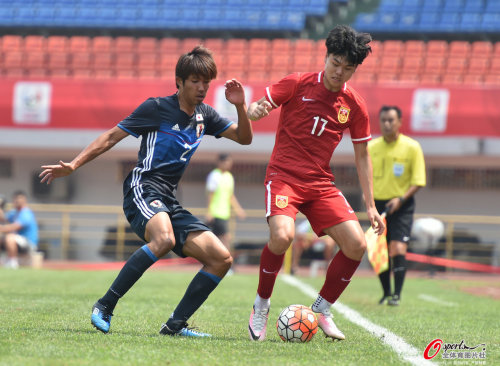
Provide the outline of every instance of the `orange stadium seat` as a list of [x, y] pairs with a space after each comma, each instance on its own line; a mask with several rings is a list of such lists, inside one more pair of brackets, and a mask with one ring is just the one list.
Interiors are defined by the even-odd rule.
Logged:
[[74, 53], [85, 53], [90, 51], [91, 47], [91, 40], [89, 37], [85, 36], [73, 36], [69, 38], [69, 45], [68, 43], [69, 52]]
[[115, 56], [115, 69], [120, 71], [125, 70], [134, 70], [135, 67], [136, 55], [135, 53], [117, 53]]
[[76, 79], [88, 79], [92, 78], [94, 74], [93, 73], [90, 69], [86, 68], [87, 69], [77, 69], [73, 70], [72, 75], [73, 78]]
[[229, 55], [233, 53], [246, 54], [247, 54], [248, 48], [248, 41], [244, 39], [230, 39], [226, 41], [226, 45], [225, 50], [227, 55]]
[[412, 73], [413, 74], [418, 74], [421, 72], [422, 68], [422, 58], [414, 56], [410, 57], [410, 56], [404, 58], [401, 70], [402, 73], [408, 74]]
[[49, 36], [47, 39], [46, 45], [46, 49], [48, 53], [57, 52], [66, 52], [68, 47], [68, 43], [69, 43], [68, 37], [64, 36]]
[[98, 70], [111, 70], [113, 67], [113, 54], [110, 52], [100, 52], [102, 53], [98, 53], [94, 54], [93, 58], [92, 69], [97, 71]]
[[468, 57], [471, 49], [471, 44], [467, 41], [451, 41], [449, 45], [448, 53], [449, 57], [453, 57], [457, 56]]
[[394, 56], [387, 56], [384, 51], [384, 56], [380, 61], [378, 69], [378, 72], [387, 73], [397, 73], [399, 72], [400, 64], [401, 60], [400, 57]]
[[158, 58], [156, 53], [152, 53], [151, 52], [147, 53], [139, 53], [137, 56], [137, 69], [139, 72], [147, 70], [155, 70], [156, 72], [158, 65]]
[[307, 54], [297, 55], [291, 59], [291, 63], [290, 67], [291, 71], [296, 72], [310, 72], [315, 71], [311, 66], [311, 59], [310, 54], [305, 53]]
[[293, 54], [295, 57], [298, 56], [308, 55], [310, 58], [316, 45], [315, 41], [308, 39], [298, 39], [293, 42]]
[[97, 54], [102, 53], [108, 53], [113, 51], [113, 38], [106, 36], [95, 36], [91, 41], [91, 46], [92, 52]]
[[449, 57], [445, 69], [446, 74], [463, 74], [467, 66], [467, 58], [463, 57]]
[[500, 57], [500, 41], [499, 41], [495, 43], [493, 49], [493, 55], [491, 56], [496, 57]]
[[269, 76], [268, 72], [264, 71], [253, 70], [249, 70], [247, 73], [247, 80], [255, 82], [268, 82], [269, 80]]
[[19, 51], [9, 51], [4, 53], [3, 58], [3, 68], [6, 69], [21, 69], [23, 65], [24, 53]]
[[115, 73], [116, 80], [117, 79], [133, 79], [137, 77], [135, 70], [132, 70], [128, 69], [126, 70], [117, 70]]
[[375, 74], [371, 72], [359, 72], [359, 69], [353, 76], [351, 80], [352, 83], [359, 84], [371, 84], [375, 83], [376, 77], [375, 79]]
[[98, 69], [100, 70], [95, 70], [93, 74], [93, 78], [100, 80], [109, 80], [115, 78], [115, 73], [110, 69]]
[[21, 36], [15, 35], [4, 35], [2, 38], [2, 52], [20, 51], [23, 49], [24, 41], [24, 40]]
[[65, 79], [70, 78], [72, 77], [71, 73], [69, 69], [53, 69], [49, 71], [49, 76], [52, 78]]
[[161, 53], [167, 53], [174, 54], [178, 57], [181, 56], [177, 53], [179, 53], [179, 40], [176, 38], [172, 38], [168, 37], [166, 38], [162, 38], [159, 43], [159, 48]]
[[287, 55], [282, 57], [278, 57], [274, 54], [270, 61], [269, 67], [269, 71], [272, 72], [281, 72], [285, 73], [285, 74], [289, 72], [289, 56]]
[[429, 56], [429, 55], [425, 58], [424, 63], [424, 67], [422, 71], [423, 74], [441, 74], [444, 68], [445, 63], [445, 59], [444, 54], [442, 57], [434, 56]]
[[411, 72], [407, 72], [405, 73], [400, 73], [399, 78], [398, 76], [399, 83], [414, 84], [416, 84], [420, 82], [420, 78], [419, 74]]
[[493, 51], [493, 45], [491, 42], [487, 41], [473, 41], [471, 47], [471, 57], [473, 58], [482, 57], [487, 58], [491, 57], [491, 55]]
[[483, 75], [488, 71], [489, 65], [489, 59], [485, 58], [480, 58], [470, 57], [468, 65], [466, 74], [476, 75], [481, 74], [479, 75]]
[[427, 42], [427, 57], [446, 56], [448, 52], [448, 44], [446, 41], [438, 40], [431, 40]]
[[463, 79], [462, 75], [458, 74], [444, 74], [441, 80], [441, 84], [444, 85], [462, 85], [463, 83]]
[[114, 52], [119, 53], [132, 53], [136, 52], [136, 41], [134, 37], [124, 36], [119, 36], [114, 39]]
[[319, 40], [317, 41], [316, 41], [314, 46], [313, 47], [313, 52], [312, 56], [316, 58], [324, 59], [326, 55], [327, 49], [326, 51], [325, 41], [323, 40]]
[[46, 42], [46, 38], [42, 36], [32, 35], [28, 36], [26, 36], [24, 40], [24, 48], [25, 52], [44, 52], [45, 50]]
[[25, 77], [32, 79], [42, 79], [47, 77], [48, 75], [48, 73], [46, 69], [44, 68], [40, 68], [38, 69], [33, 69], [25, 70]]
[[152, 37], [141, 37], [137, 39], [136, 46], [136, 51], [139, 53], [153, 53], [157, 52], [158, 48], [158, 42], [156, 38]]
[[67, 53], [65, 52], [52, 52], [47, 55], [48, 59], [47, 66], [49, 70], [62, 69], [67, 69], [68, 65], [68, 60], [69, 58]]
[[383, 42], [383, 50], [384, 58], [387, 57], [399, 57], [402, 55], [404, 48], [404, 44], [402, 41], [396, 40], [387, 40]]
[[91, 68], [91, 62], [92, 58], [90, 53], [82, 53], [80, 54], [74, 54], [70, 57], [69, 62], [69, 67], [72, 71], [73, 69], [73, 74], [74, 74], [76, 70], [82, 71], [83, 70], [90, 70]]
[[380, 72], [377, 76], [377, 83], [380, 84], [392, 83], [396, 83], [398, 82], [397, 73], [393, 72]]
[[290, 39], [278, 38], [276, 39], [271, 40], [271, 48], [272, 58], [276, 55], [289, 55], [291, 47]]
[[482, 74], [468, 74], [463, 77], [463, 84], [472, 85], [482, 85], [483, 83], [484, 78]]
[[247, 72], [263, 72], [267, 73], [269, 70], [268, 54], [266, 53], [253, 53], [251, 51], [248, 57], [247, 68]]
[[143, 69], [139, 69], [137, 72], [137, 76], [139, 79], [148, 80], [154, 80], [158, 78], [159, 76], [159, 72], [155, 70]]
[[25, 55], [23, 64], [24, 68], [28, 70], [33, 69], [33, 70], [38, 69], [45, 69], [46, 67], [46, 54], [43, 52], [27, 52]]
[[316, 72], [318, 72], [324, 70], [325, 66], [325, 55], [316, 55], [311, 59], [311, 63], [310, 67], [311, 71]]
[[492, 58], [489, 70], [489, 74], [500, 75], [500, 58]]
[[489, 74], [491, 75], [486, 75], [484, 79], [484, 85], [495, 86], [500, 86], [500, 74]]
[[441, 77], [439, 74], [435, 73], [425, 73], [420, 76], [420, 84], [427, 85], [439, 85], [441, 82]]
[[226, 59], [225, 65], [224, 68], [228, 71], [240, 71], [245, 69], [245, 64], [246, 66], [247, 59], [244, 54], [238, 53], [230, 53]]
[[[366, 73], [374, 73], [377, 71], [378, 63], [379, 59], [377, 57], [369, 55], [357, 69], [355, 75], [357, 74]], [[322, 62], [324, 66], [324, 59]]]
[[250, 55], [253, 54], [268, 54], [268, 53], [270, 49], [270, 41], [266, 39], [259, 38], [255, 38], [248, 41], [248, 51]]
[[11, 78], [22, 78], [25, 76], [25, 72], [24, 69], [20, 68], [17, 68], [13, 69], [5, 69], [2, 74], [4, 77]]
[[[371, 46], [372, 51], [368, 57], [373, 57], [380, 58], [383, 54], [383, 43], [380, 41], [374, 40], [368, 44]], [[325, 53], [326, 51], [326, 46], [325, 48]]]
[[181, 54], [189, 52], [195, 47], [203, 43], [201, 39], [199, 38], [186, 38], [180, 41], [179, 53]]
[[426, 50], [426, 46], [425, 42], [418, 40], [410, 40], [405, 42], [404, 49], [404, 57], [421, 57], [425, 54]]
[[271, 71], [269, 74], [269, 79], [268, 84], [274, 83], [280, 80], [289, 74], [284, 70], [274, 70], [276, 71]]
[[173, 54], [163, 53], [165, 54], [161, 54], [159, 68], [159, 72], [162, 78], [174, 78], [175, 76], [175, 69], [178, 59], [179, 56], [177, 54]]
[[222, 53], [225, 46], [225, 42], [223, 39], [219, 38], [208, 38], [203, 41], [204, 46], [210, 50], [211, 50], [214, 55], [214, 56]]

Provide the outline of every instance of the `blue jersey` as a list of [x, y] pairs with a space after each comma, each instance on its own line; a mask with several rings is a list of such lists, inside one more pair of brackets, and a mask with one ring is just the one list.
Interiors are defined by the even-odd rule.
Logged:
[[6, 215], [6, 219], [11, 223], [18, 223], [22, 226], [20, 230], [16, 233], [27, 238], [32, 246], [36, 249], [39, 240], [38, 235], [38, 227], [34, 212], [26, 206], [19, 211], [15, 209], [9, 211]]
[[197, 105], [194, 114], [190, 116], [180, 109], [177, 93], [167, 97], [149, 98], [138, 107], [133, 113], [118, 124], [121, 129], [136, 137], [142, 136], [141, 146], [138, 155], [138, 161], [136, 166], [129, 174], [124, 183], [124, 196], [131, 190], [152, 190], [163, 196], [175, 196], [178, 183], [190, 160], [204, 135], [212, 135], [217, 137], [233, 123], [227, 119], [220, 116], [213, 108], [206, 104]]

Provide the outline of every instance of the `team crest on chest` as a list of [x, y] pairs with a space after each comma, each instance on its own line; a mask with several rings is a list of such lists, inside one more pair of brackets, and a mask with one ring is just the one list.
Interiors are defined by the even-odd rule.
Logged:
[[205, 128], [205, 127], [204, 123], [197, 123], [196, 130], [197, 139], [198, 137], [199, 139], [201, 135], [202, 135]]
[[345, 123], [348, 121], [348, 117], [350, 112], [350, 109], [346, 107], [342, 106], [341, 106], [338, 113], [338, 121], [341, 123]]
[[288, 203], [288, 196], [280, 195], [276, 195], [276, 206], [279, 208], [283, 208], [287, 207]]

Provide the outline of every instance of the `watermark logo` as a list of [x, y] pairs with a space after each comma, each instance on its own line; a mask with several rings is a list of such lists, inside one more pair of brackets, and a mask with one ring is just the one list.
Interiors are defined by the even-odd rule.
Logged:
[[470, 346], [466, 344], [465, 340], [462, 340], [458, 343], [445, 343], [442, 339], [436, 338], [429, 343], [425, 349], [423, 355], [425, 359], [430, 360], [437, 356], [442, 349], [441, 358], [447, 360], [482, 361], [486, 360], [486, 344], [482, 343], [474, 346]]

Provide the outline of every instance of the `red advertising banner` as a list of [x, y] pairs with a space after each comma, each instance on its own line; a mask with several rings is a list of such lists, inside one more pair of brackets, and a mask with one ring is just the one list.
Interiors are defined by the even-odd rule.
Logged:
[[[174, 80], [149, 81], [135, 80], [61, 80], [39, 81], [8, 79], [0, 79], [0, 128], [75, 129], [95, 129], [104, 130], [112, 127], [128, 115], [143, 101], [149, 97], [165, 96], [176, 92]], [[357, 85], [355, 87], [366, 100], [371, 119], [372, 133], [377, 134], [379, 130], [377, 118], [379, 108], [383, 105], [398, 105], [403, 111], [403, 132], [410, 135], [433, 136], [445, 136], [496, 137], [500, 136], [500, 88], [456, 87], [434, 87]], [[205, 102], [229, 118], [234, 117], [234, 108], [225, 101], [223, 82], [213, 81]], [[275, 112], [262, 120], [254, 123], [254, 132], [259, 133], [273, 132], [277, 126], [279, 114]], [[249, 83], [245, 85], [248, 102], [262, 98], [267, 83]]]

